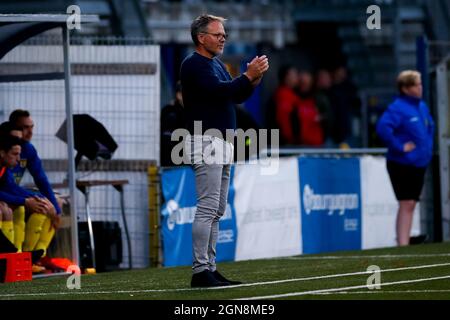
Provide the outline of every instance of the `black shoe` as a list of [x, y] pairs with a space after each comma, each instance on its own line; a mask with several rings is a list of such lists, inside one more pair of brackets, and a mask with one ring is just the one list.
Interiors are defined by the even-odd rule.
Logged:
[[213, 276], [219, 281], [223, 282], [227, 282], [231, 285], [238, 285], [243, 283], [239, 281], [228, 280], [223, 276], [216, 270], [217, 271], [212, 272]]
[[410, 241], [409, 243], [410, 245], [421, 244], [425, 243], [428, 239], [428, 235], [418, 235], [420, 236], [410, 237]]
[[218, 280], [214, 277], [213, 273], [208, 270], [205, 270], [199, 273], [193, 274], [191, 282], [191, 287], [211, 287], [226, 286], [231, 284], [228, 282], [223, 282]]
[[40, 260], [44, 253], [44, 250], [40, 249], [39, 250], [35, 250], [30, 252], [31, 254], [32, 264], [35, 264]]

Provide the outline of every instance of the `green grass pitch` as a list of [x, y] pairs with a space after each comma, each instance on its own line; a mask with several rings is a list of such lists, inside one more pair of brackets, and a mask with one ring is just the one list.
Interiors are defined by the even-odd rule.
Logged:
[[[21, 299], [139, 299], [164, 300], [168, 299], [185, 300], [230, 299], [334, 299], [450, 299], [450, 243], [438, 243], [396, 248], [391, 248], [310, 255], [291, 257], [220, 263], [219, 270], [227, 277], [244, 281], [244, 285], [233, 287], [216, 289], [191, 289], [189, 285], [191, 273], [190, 267], [154, 268], [85, 275], [81, 276], [81, 289], [67, 289], [67, 276], [62, 276], [38, 279], [28, 282], [6, 283], [0, 285], [0, 300]], [[379, 289], [367, 289], [367, 279], [374, 274], [364, 272], [372, 265], [380, 266], [381, 285]]]

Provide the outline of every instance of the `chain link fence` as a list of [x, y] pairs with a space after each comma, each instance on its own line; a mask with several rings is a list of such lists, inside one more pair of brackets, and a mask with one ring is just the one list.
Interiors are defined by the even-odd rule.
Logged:
[[[143, 38], [85, 37], [71, 37], [70, 57], [72, 78], [73, 114], [88, 114], [104, 125], [119, 146], [110, 160], [82, 160], [77, 171], [77, 180], [129, 180], [124, 187], [126, 220], [128, 224], [131, 241], [133, 267], [145, 267], [149, 265], [148, 233], [148, 193], [147, 166], [159, 164], [160, 71], [160, 55], [159, 46], [153, 44], [151, 40]], [[38, 151], [51, 183], [64, 186], [57, 190], [63, 194], [69, 193], [64, 187], [67, 176], [67, 145], [59, 139], [55, 135], [65, 120], [64, 97], [64, 80], [54, 80], [1, 82], [0, 87], [0, 121], [6, 121], [13, 110], [19, 108], [29, 110], [35, 123], [35, 128], [32, 142]], [[63, 53], [61, 46], [62, 38], [53, 32], [47, 32], [41, 36], [30, 39], [7, 54], [0, 62], [0, 74], [33, 74], [36, 79], [43, 73], [57, 73], [63, 70]], [[129, 252], [126, 244], [127, 240], [120, 210], [120, 198], [116, 190], [108, 185], [90, 188], [90, 212], [92, 220], [105, 221], [117, 221], [121, 226], [123, 249], [123, 261], [120, 267], [128, 267]], [[85, 196], [79, 191], [77, 195], [76, 211], [80, 222], [86, 220]], [[26, 185], [33, 182], [29, 175], [21, 182]]]

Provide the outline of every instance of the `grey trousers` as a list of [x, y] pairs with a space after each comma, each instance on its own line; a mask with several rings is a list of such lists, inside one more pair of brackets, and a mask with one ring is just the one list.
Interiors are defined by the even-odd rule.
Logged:
[[[196, 181], [197, 207], [192, 227], [193, 255], [193, 273], [198, 273], [207, 269], [213, 272], [216, 270], [216, 247], [219, 230], [219, 220], [224, 214], [226, 209], [229, 186], [233, 146], [230, 144], [216, 137], [204, 136], [201, 140], [197, 140], [197, 147], [194, 147], [194, 139], [191, 139], [191, 160], [196, 156], [196, 161], [192, 161]], [[225, 152], [218, 157], [224, 161], [199, 161], [200, 150], [204, 154], [205, 150], [211, 155], [211, 149], [213, 155], [223, 151]]]

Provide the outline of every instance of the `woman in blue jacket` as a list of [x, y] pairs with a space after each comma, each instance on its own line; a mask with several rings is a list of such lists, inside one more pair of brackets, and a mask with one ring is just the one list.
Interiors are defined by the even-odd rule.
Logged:
[[400, 247], [409, 244], [414, 209], [419, 199], [424, 182], [425, 171], [432, 157], [434, 128], [434, 123], [427, 106], [421, 98], [423, 89], [420, 72], [408, 70], [400, 73], [397, 79], [397, 86], [400, 94], [384, 113], [378, 122], [376, 130], [378, 135], [388, 147], [387, 160], [387, 168], [396, 197], [399, 202], [399, 207], [396, 224], [397, 242]]

